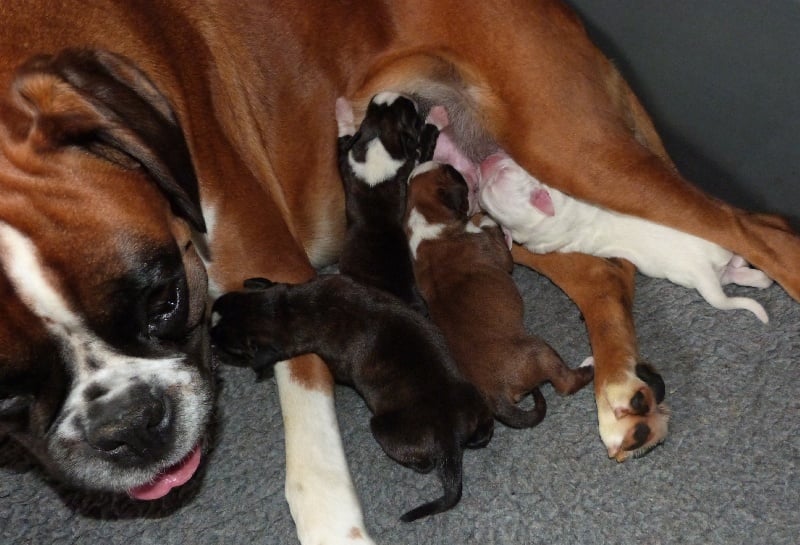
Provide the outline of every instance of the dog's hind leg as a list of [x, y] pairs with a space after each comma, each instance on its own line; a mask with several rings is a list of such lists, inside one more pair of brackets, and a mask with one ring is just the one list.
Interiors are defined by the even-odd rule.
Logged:
[[534, 355], [535, 365], [539, 370], [540, 376], [551, 383], [558, 393], [564, 395], [570, 395], [582, 388], [592, 380], [594, 373], [594, 367], [587, 365], [573, 369], [567, 366], [561, 357], [548, 345], [541, 340], [532, 351]]
[[765, 274], [761, 270], [750, 268], [745, 260], [740, 256], [734, 255], [724, 270], [720, 280], [722, 285], [733, 283], [738, 285], [758, 288], [763, 289], [772, 285], [773, 281]]
[[576, 303], [583, 315], [588, 332], [594, 358], [594, 380], [600, 436], [607, 448], [609, 456], [619, 461], [650, 449], [663, 441], [667, 433], [668, 412], [663, 402], [663, 391], [656, 392], [651, 385], [655, 381], [643, 379], [637, 372], [638, 350], [632, 314], [635, 269], [630, 262], [619, 259], [606, 259], [580, 254], [533, 254], [523, 247], [515, 244], [511, 251], [515, 262], [533, 269], [548, 277]]
[[455, 61], [474, 101], [482, 127], [524, 168], [539, 180], [576, 198], [626, 214], [638, 216], [707, 239], [738, 254], [781, 284], [794, 299], [800, 301], [800, 236], [779, 219], [765, 215], [747, 213], [706, 194], [680, 176], [664, 151], [651, 120], [617, 70], [590, 41], [578, 19], [566, 7], [548, 3], [547, 16], [533, 16], [521, 3], [506, 10], [506, 25], [502, 40], [473, 36], [471, 41], [481, 49], [461, 52], [470, 62]]

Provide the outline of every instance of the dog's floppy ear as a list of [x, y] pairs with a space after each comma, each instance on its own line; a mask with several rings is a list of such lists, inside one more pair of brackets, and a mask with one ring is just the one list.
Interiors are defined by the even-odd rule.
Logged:
[[128, 60], [111, 52], [79, 49], [67, 49], [54, 56], [39, 56], [30, 60], [19, 69], [14, 87], [18, 105], [30, 114], [32, 121], [28, 130], [28, 141], [39, 153], [65, 146], [77, 146], [127, 168], [139, 166], [148, 173], [168, 199], [175, 213], [186, 220], [198, 231], [205, 232], [206, 228], [200, 207], [197, 180], [186, 141], [179, 123], [168, 100], [153, 84], [146, 75]]

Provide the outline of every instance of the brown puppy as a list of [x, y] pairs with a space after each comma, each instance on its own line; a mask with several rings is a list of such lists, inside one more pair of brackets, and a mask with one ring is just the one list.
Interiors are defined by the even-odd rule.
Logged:
[[462, 458], [464, 448], [484, 447], [493, 433], [493, 418], [479, 392], [459, 374], [440, 332], [426, 319], [394, 296], [341, 275], [323, 275], [301, 285], [279, 284], [263, 279], [250, 279], [245, 284], [249, 291], [228, 293], [217, 300], [214, 306], [216, 324], [211, 332], [215, 343], [231, 353], [253, 357], [253, 365], [258, 371], [295, 356], [313, 352], [324, 358], [336, 380], [353, 386], [362, 396], [373, 414], [370, 425], [374, 436], [387, 455], [401, 464], [423, 473], [436, 469], [444, 487], [444, 496], [405, 513], [400, 519], [407, 522], [450, 509], [460, 500], [462, 489]]
[[[523, 322], [524, 304], [510, 275], [513, 263], [501, 229], [487, 217], [477, 226], [469, 220], [468, 187], [460, 173], [451, 166], [428, 161], [415, 169], [410, 180], [405, 224], [412, 255], [416, 280], [433, 320], [442, 330], [452, 353], [461, 371], [488, 398], [498, 420], [511, 427], [531, 427], [539, 423], [545, 414], [545, 401], [537, 387], [548, 380], [560, 394], [572, 394], [590, 381], [593, 375], [592, 366], [569, 369], [558, 354], [540, 338], [527, 334]], [[535, 398], [535, 408], [525, 411], [515, 405], [530, 392]]]

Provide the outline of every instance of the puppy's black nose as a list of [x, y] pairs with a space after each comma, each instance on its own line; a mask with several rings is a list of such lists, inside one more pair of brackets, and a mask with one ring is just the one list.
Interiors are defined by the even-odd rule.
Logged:
[[141, 464], [147, 464], [161, 458], [169, 447], [172, 436], [173, 426], [171, 404], [168, 397], [162, 393], [153, 391], [147, 384], [135, 384], [120, 393], [99, 396], [89, 402], [85, 427], [86, 440], [92, 447], [113, 457], [116, 462], [134, 467]]

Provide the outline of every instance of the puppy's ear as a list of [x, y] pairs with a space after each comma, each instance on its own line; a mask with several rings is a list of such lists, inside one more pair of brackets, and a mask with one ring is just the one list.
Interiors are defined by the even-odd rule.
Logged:
[[17, 105], [30, 116], [27, 141], [38, 153], [68, 146], [77, 146], [125, 168], [141, 167], [147, 172], [168, 199], [175, 213], [189, 222], [196, 231], [205, 232], [206, 228], [200, 206], [197, 180], [183, 132], [170, 103], [141, 70], [123, 57], [104, 51], [67, 49], [54, 56], [41, 56], [31, 59], [18, 70], [13, 90]]
[[438, 194], [441, 201], [447, 208], [455, 212], [456, 216], [460, 218], [467, 216], [469, 209], [468, 193], [469, 189], [462, 175], [451, 165], [445, 164], [443, 167], [444, 171], [442, 175], [450, 178], [447, 183], [438, 188]]
[[542, 188], [532, 190], [529, 196], [529, 201], [532, 206], [547, 216], [551, 217], [555, 215], [555, 211], [551, 196], [547, 190]]
[[418, 162], [421, 164], [433, 160], [434, 153], [439, 133], [439, 129], [434, 125], [430, 123], [426, 123], [422, 130], [419, 141]]

